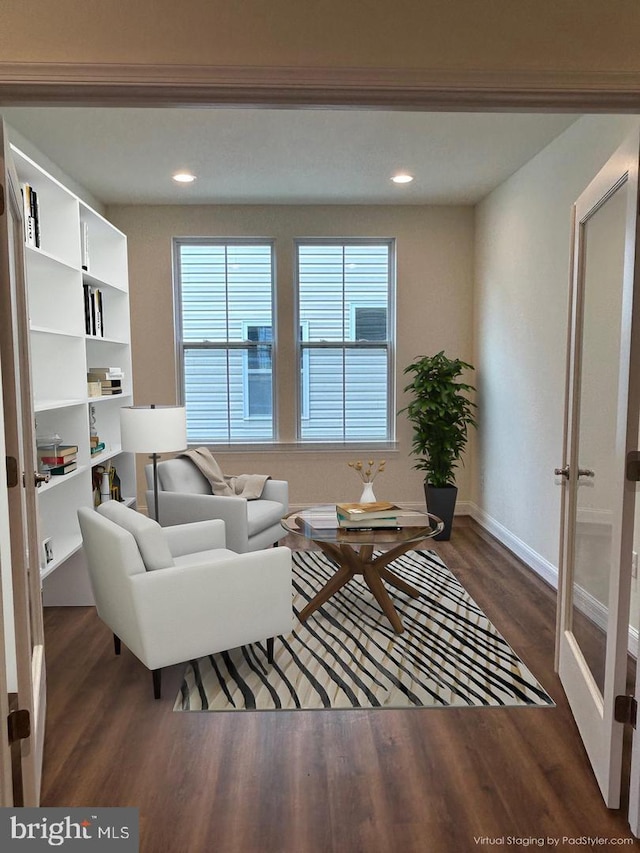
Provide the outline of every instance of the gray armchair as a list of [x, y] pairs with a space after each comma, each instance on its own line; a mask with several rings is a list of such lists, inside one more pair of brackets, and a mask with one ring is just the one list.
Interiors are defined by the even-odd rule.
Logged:
[[[261, 498], [253, 500], [243, 498], [213, 495], [209, 482], [190, 459], [183, 456], [161, 462], [157, 465], [158, 483], [158, 504], [160, 523], [162, 527], [220, 518], [225, 522], [226, 542], [229, 549], [237, 553], [242, 553], [264, 549], [278, 542], [286, 534], [279, 521], [288, 511], [288, 482], [278, 480], [267, 480]], [[147, 484], [146, 498], [149, 515], [155, 516], [155, 505], [153, 489], [153, 465], [148, 465], [145, 469]]]

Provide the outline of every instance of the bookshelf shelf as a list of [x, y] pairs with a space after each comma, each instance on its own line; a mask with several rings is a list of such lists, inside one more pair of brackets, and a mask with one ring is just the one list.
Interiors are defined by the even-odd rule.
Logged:
[[34, 246], [25, 246], [26, 256], [28, 264], [34, 263], [38, 263], [50, 265], [58, 265], [69, 270], [77, 270], [75, 266], [64, 259], [42, 249]]
[[80, 550], [82, 546], [82, 540], [80, 534], [76, 535], [78, 536], [61, 538], [54, 540], [54, 559], [43, 567], [40, 574], [41, 580], [43, 580], [70, 558], [74, 554]]
[[91, 466], [101, 465], [122, 453], [121, 446], [118, 446], [111, 449], [102, 451], [101, 453], [92, 455], [91, 460]]
[[105, 395], [86, 398], [89, 403], [123, 402], [126, 399], [128, 405], [130, 404], [131, 394], [125, 390], [122, 394], [116, 395]]
[[62, 330], [58, 328], [53, 328], [38, 326], [31, 324], [30, 329], [31, 333], [34, 333], [50, 335], [58, 335], [68, 337], [80, 338], [84, 337], [81, 332], [74, 332]]
[[75, 470], [66, 474], [52, 476], [48, 483], [43, 483], [38, 490], [39, 496], [57, 487], [64, 485], [68, 483], [88, 470], [88, 466], [84, 465], [85, 466], [80, 466]]
[[45, 400], [36, 400], [34, 406], [34, 411], [37, 413], [70, 408], [78, 406], [83, 406], [86, 402], [86, 398], [75, 398], [77, 399], [61, 400], [57, 399]]
[[[32, 378], [37, 437], [59, 435], [63, 444], [77, 446], [77, 468], [67, 474], [54, 476], [37, 490], [41, 538], [50, 540], [54, 558], [47, 563], [43, 552], [40, 562], [42, 580], [56, 572], [55, 587], [67, 585], [68, 603], [74, 603], [73, 583], [67, 580], [79, 560], [84, 560], [81, 550], [81, 538], [77, 516], [77, 508], [94, 506], [94, 466], [115, 466], [125, 495], [136, 495], [134, 456], [121, 450], [119, 408], [131, 404], [131, 353], [126, 236], [30, 157], [11, 144], [12, 155], [25, 200], [25, 258], [29, 305]], [[88, 397], [87, 372], [103, 366], [120, 367], [123, 377], [123, 395]], [[100, 334], [87, 334], [87, 294], [93, 294], [103, 325], [89, 330]], [[92, 430], [106, 449], [92, 457], [90, 451]]]
[[127, 293], [126, 288], [119, 284], [103, 280], [91, 275], [86, 271], [83, 270], [83, 282], [97, 288], [112, 289], [121, 293]]
[[129, 346], [129, 342], [124, 340], [120, 338], [100, 337], [92, 335], [86, 335], [86, 339], [89, 341], [94, 341], [100, 343], [111, 343], [124, 346]]

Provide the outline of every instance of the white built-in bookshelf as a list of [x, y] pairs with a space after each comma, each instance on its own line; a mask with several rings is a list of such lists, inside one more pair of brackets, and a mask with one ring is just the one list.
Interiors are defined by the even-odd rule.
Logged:
[[[52, 559], [40, 558], [43, 582], [82, 548], [76, 509], [94, 505], [94, 477], [96, 466], [114, 467], [121, 482], [122, 497], [131, 505], [136, 494], [134, 457], [121, 451], [119, 407], [132, 404], [130, 329], [126, 236], [14, 145], [10, 146], [21, 185], [27, 184], [37, 193], [39, 246], [26, 244], [25, 251], [30, 323], [32, 379], [37, 439], [57, 434], [64, 445], [77, 445], [77, 467], [69, 473], [53, 476], [37, 490], [42, 539], [50, 540]], [[88, 397], [87, 372], [97, 367], [117, 367], [123, 371], [122, 394]], [[85, 294], [90, 294], [102, 306], [102, 329], [91, 324], [85, 314]], [[98, 453], [91, 453], [90, 429], [92, 421], [103, 447]]]

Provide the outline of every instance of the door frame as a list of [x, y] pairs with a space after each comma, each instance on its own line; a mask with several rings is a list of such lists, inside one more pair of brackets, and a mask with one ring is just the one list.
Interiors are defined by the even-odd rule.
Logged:
[[[404, 110], [509, 111], [585, 113], [640, 114], [640, 72], [589, 72], [515, 71], [490, 72], [419, 69], [304, 67], [228, 67], [117, 63], [8, 62], [0, 64], [0, 103], [9, 106], [181, 107], [196, 106], [291, 108], [319, 107], [380, 108]], [[636, 783], [640, 790], [640, 766]]]
[[490, 71], [475, 69], [297, 66], [239, 66], [65, 62], [9, 62], [0, 62], [0, 104], [8, 106], [155, 106], [178, 107], [196, 106], [335, 107], [477, 111], [507, 110], [536, 112], [559, 111], [582, 113], [640, 113], [640, 71], [580, 71], [518, 70]]

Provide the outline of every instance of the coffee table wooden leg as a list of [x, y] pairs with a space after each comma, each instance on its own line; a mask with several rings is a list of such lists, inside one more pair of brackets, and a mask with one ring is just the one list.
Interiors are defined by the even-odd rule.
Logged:
[[404, 592], [411, 597], [415, 599], [420, 598], [420, 592], [414, 587], [398, 576], [393, 572], [386, 568], [380, 568], [378, 571], [381, 577], [396, 588]]
[[385, 588], [378, 570], [366, 564], [363, 568], [363, 576], [365, 581], [385, 614], [389, 620], [396, 633], [403, 633], [404, 627]]
[[309, 616], [318, 609], [331, 597], [345, 585], [353, 576], [355, 572], [351, 566], [342, 564], [336, 573], [300, 613], [298, 618], [303, 623]]

